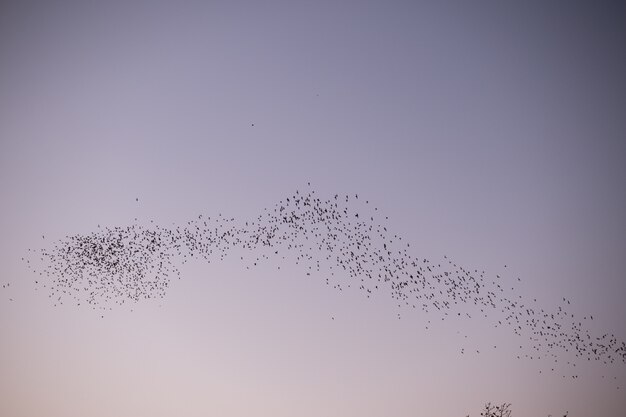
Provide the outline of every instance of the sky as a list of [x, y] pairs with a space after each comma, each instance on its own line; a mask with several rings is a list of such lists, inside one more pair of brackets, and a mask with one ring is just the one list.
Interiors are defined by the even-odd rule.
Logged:
[[[234, 218], [241, 225], [298, 192], [332, 200], [334, 194], [356, 196], [375, 207], [391, 233], [401, 236], [412, 256], [438, 263], [445, 259], [516, 285], [512, 294], [553, 312], [565, 302], [576, 318], [594, 316], [584, 324], [595, 337], [607, 333], [626, 341], [626, 164], [626, 48], [626, 8], [613, 2], [482, 2], [323, 1], [88, 2], [62, 1], [3, 2], [0, 6], [0, 285], [0, 416], [360, 416], [478, 416], [484, 402], [512, 403], [513, 416], [617, 416], [626, 414], [626, 364], [578, 360], [574, 378], [565, 353], [553, 372], [548, 359], [515, 358], [531, 349], [526, 339], [495, 323], [498, 314], [440, 321], [434, 313], [403, 309], [385, 291], [368, 298], [356, 286], [339, 291], [326, 283], [328, 269], [308, 275], [304, 266], [275, 256], [251, 269], [235, 255], [207, 262], [197, 257], [180, 266], [180, 279], [173, 279], [164, 297], [101, 310], [56, 300], [21, 259], [70, 237], [136, 224], [175, 228], [201, 216]], [[355, 278], [336, 270], [332, 278], [347, 283]]]

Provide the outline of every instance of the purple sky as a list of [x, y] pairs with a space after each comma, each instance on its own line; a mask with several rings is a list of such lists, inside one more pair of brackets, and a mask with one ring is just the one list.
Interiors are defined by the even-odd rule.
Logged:
[[4, 2], [0, 8], [0, 284], [11, 285], [0, 289], [0, 415], [7, 416], [359, 416], [478, 416], [485, 401], [513, 403], [513, 416], [618, 416], [626, 413], [626, 365], [580, 364], [575, 381], [544, 371], [545, 363], [515, 359], [517, 340], [485, 319], [424, 326], [430, 317], [413, 311], [397, 320], [394, 301], [383, 296], [368, 300], [356, 291], [337, 292], [325, 286], [323, 273], [311, 280], [295, 265], [272, 261], [250, 271], [234, 259], [208, 264], [194, 261], [185, 265], [165, 300], [111, 311], [102, 319], [100, 313], [72, 305], [56, 307], [21, 261], [28, 248], [41, 248], [68, 235], [90, 233], [100, 226], [125, 226], [135, 221], [179, 225], [202, 214], [250, 219], [310, 182], [319, 194], [356, 193], [373, 202], [388, 219], [388, 227], [409, 242], [414, 255], [440, 261], [446, 254], [465, 267], [523, 279], [519, 291], [551, 310], [566, 296], [578, 316], [594, 315], [593, 334], [611, 333], [626, 341], [626, 163], [626, 89], [625, 8], [612, 5], [537, 2], [514, 5], [497, 2], [422, 3], [406, 2], [90, 2]]

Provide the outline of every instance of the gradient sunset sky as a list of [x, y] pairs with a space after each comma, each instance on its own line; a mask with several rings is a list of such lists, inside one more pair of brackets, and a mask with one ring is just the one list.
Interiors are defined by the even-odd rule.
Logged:
[[297, 265], [272, 260], [248, 271], [235, 257], [214, 263], [188, 262], [164, 299], [102, 313], [67, 303], [57, 308], [21, 260], [28, 252], [72, 235], [139, 222], [174, 226], [203, 215], [250, 219], [310, 183], [320, 195], [357, 194], [371, 201], [388, 220], [388, 228], [410, 243], [413, 255], [437, 261], [447, 255], [460, 265], [519, 281], [519, 293], [552, 310], [566, 297], [577, 316], [594, 315], [591, 332], [626, 339], [626, 8], [618, 2], [205, 1], [3, 1], [0, 5], [0, 285], [0, 371], [0, 415], [9, 417], [160, 416], [281, 417], [478, 416], [484, 402], [512, 402], [513, 416], [626, 416], [626, 364], [579, 363], [576, 380], [545, 369], [546, 363], [516, 359], [518, 340], [486, 319], [428, 324], [429, 316], [414, 311], [397, 318], [395, 301], [382, 295], [368, 300], [358, 291], [337, 291], [325, 285], [324, 273], [309, 279]]

